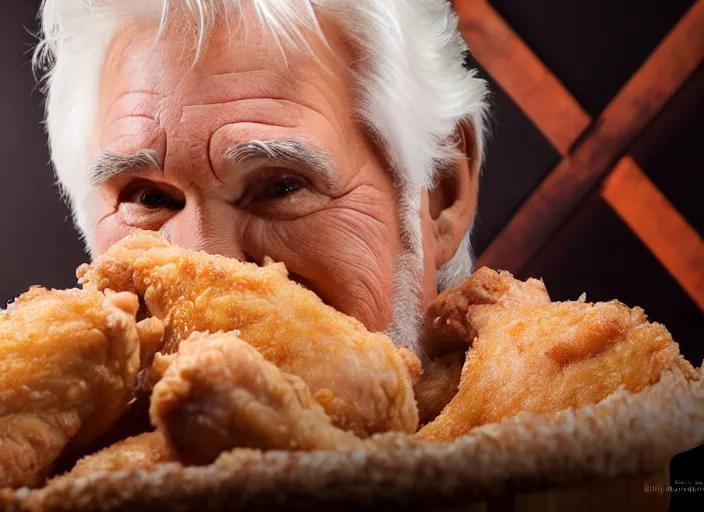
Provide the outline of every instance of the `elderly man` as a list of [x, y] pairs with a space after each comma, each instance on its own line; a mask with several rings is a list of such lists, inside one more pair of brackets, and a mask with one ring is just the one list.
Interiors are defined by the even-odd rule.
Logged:
[[90, 253], [96, 257], [134, 229], [157, 230], [177, 245], [259, 263], [266, 256], [285, 263], [292, 276], [337, 309], [361, 320], [369, 330], [388, 332], [397, 344], [419, 350], [418, 333], [419, 317], [438, 291], [467, 276], [472, 266], [468, 237], [476, 209], [486, 91], [485, 83], [462, 66], [466, 46], [457, 29], [457, 18], [446, 0], [314, 0], [46, 0], [42, 12], [44, 38], [37, 54], [37, 64], [48, 64], [47, 124], [55, 169]]
[[[97, 257], [135, 230], [156, 230], [176, 245], [251, 262], [282, 261], [293, 278], [338, 310], [360, 320], [370, 331], [386, 331], [397, 345], [424, 355], [419, 338], [420, 320], [438, 292], [467, 278], [472, 266], [468, 236], [476, 210], [487, 85], [462, 65], [466, 49], [449, 2], [438, 0], [44, 0], [43, 37], [35, 64], [47, 64], [47, 124], [56, 172], [89, 251]], [[514, 297], [501, 286], [501, 294], [527, 301], [514, 319], [501, 307], [482, 309], [482, 324], [472, 336], [476, 352], [487, 356], [473, 357], [472, 372], [464, 372], [455, 408], [441, 414], [463, 428], [420, 439], [451, 440], [467, 433], [467, 397], [480, 396], [507, 409], [478, 417], [489, 423], [525, 410], [541, 414], [559, 407], [585, 407], [552, 425], [537, 422], [533, 439], [518, 421], [493, 430], [480, 462], [495, 452], [498, 469], [477, 479], [486, 486], [487, 476], [515, 466], [523, 478], [533, 450], [541, 461], [553, 461], [562, 482], [565, 469], [599, 468], [589, 475], [613, 474], [613, 459], [633, 468], [620, 445], [632, 455], [655, 443], [630, 431], [636, 418], [652, 432], [683, 432], [698, 441], [699, 432], [686, 429], [697, 422], [701, 393], [687, 382], [701, 377], [680, 355], [664, 327], [648, 324], [642, 312], [614, 303], [603, 305], [603, 316], [582, 314], [598, 310], [582, 301], [552, 306], [542, 283], [523, 283], [491, 273], [520, 290]], [[74, 419], [59, 407], [88, 395], [86, 383], [59, 380], [57, 412], [47, 420], [34, 421], [46, 411], [33, 408], [5, 432], [20, 432], [25, 446], [6, 434], [12, 453], [3, 456], [15, 467], [46, 438], [20, 424], [63, 434], [48, 441], [62, 449], [70, 439], [63, 426]], [[128, 292], [101, 294], [94, 289], [92, 297], [123, 311], [116, 321], [104, 321], [112, 338], [129, 339], [134, 347], [124, 360], [138, 359], [140, 343], [148, 347], [162, 339], [163, 328], [136, 323], [137, 298]], [[618, 407], [623, 391], [595, 413], [591, 408], [626, 382], [635, 394], [659, 380], [659, 365], [669, 369], [684, 367], [677, 394], [662, 384], [641, 412], [637, 399]], [[89, 425], [102, 427], [114, 420], [102, 410], [112, 404], [101, 398], [82, 411]], [[16, 378], [7, 387], [21, 414], [26, 412], [24, 396], [46, 398]], [[59, 450], [19, 469], [39, 481]], [[118, 382], [124, 403], [130, 398], [137, 365]], [[40, 389], [48, 379], [34, 365], [23, 370]], [[659, 421], [658, 407], [675, 403], [672, 424]], [[66, 366], [80, 364], [70, 351], [77, 341], [65, 335]], [[489, 366], [483, 387], [462, 387]], [[86, 361], [104, 360], [93, 352], [93, 337], [87, 336]], [[26, 360], [54, 364], [32, 347]], [[537, 393], [532, 408], [523, 407], [534, 387], [556, 393]], [[578, 413], [589, 419], [578, 429], [571, 428]], [[32, 479], [6, 476], [4, 482], [25, 484]], [[435, 479], [440, 473], [431, 470], [410, 475]], [[30, 307], [21, 326], [36, 322]], [[81, 303], [71, 311], [99, 310]], [[20, 345], [43, 337], [22, 335]], [[458, 453], [447, 452], [454, 472]], [[563, 457], [562, 446], [569, 446], [574, 459]], [[623, 443], [625, 428], [635, 444]], [[488, 287], [477, 286], [479, 296], [486, 297]], [[553, 337], [553, 326], [569, 325]], [[522, 438], [526, 444], [507, 454]], [[510, 384], [525, 384], [520, 394]], [[533, 323], [537, 308], [544, 315]]]

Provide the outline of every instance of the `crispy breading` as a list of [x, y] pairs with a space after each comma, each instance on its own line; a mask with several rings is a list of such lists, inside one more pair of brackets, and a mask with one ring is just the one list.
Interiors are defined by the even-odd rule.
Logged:
[[0, 455], [0, 486], [36, 485], [46, 475], [51, 465], [65, 448], [83, 446], [106, 431], [127, 408], [132, 397], [135, 378], [140, 368], [140, 354], [141, 342], [152, 347], [162, 334], [161, 322], [152, 319], [138, 326], [135, 317], [138, 307], [138, 297], [128, 292], [106, 295], [95, 290], [48, 290], [36, 287], [23, 294], [0, 315]]
[[457, 394], [436, 419], [419, 431], [418, 437], [425, 440], [450, 441], [469, 432], [472, 428], [523, 412], [548, 413], [595, 404], [623, 386], [630, 391], [637, 392], [658, 381], [665, 370], [679, 369], [689, 378], [698, 379], [700, 374], [680, 355], [678, 346], [663, 325], [648, 322], [642, 308], [631, 309], [617, 301], [603, 303], [561, 302], [542, 304], [534, 282], [522, 283], [505, 272], [501, 274], [482, 268], [459, 289], [462, 295], [452, 291], [452, 301], [441, 295], [432, 309], [435, 323], [446, 337], [449, 328], [456, 337], [467, 336], [468, 350]]
[[[551, 301], [543, 282], [536, 279], [529, 279], [525, 282], [518, 281], [508, 272], [497, 272], [482, 266], [460, 285], [446, 290], [437, 297], [430, 305], [425, 318], [424, 343], [427, 352], [433, 356], [446, 354], [456, 350], [465, 350], [467, 345], [477, 336], [473, 321], [488, 307], [494, 306], [511, 307], [515, 305], [530, 306], [548, 306]], [[494, 310], [489, 308], [489, 312]]]
[[152, 422], [168, 441], [183, 462], [193, 464], [207, 464], [212, 462], [223, 452], [239, 447], [288, 450], [342, 450], [355, 448], [363, 442], [353, 434], [334, 427], [322, 408], [312, 397], [305, 383], [297, 376], [281, 372], [277, 367], [266, 361], [258, 351], [238, 337], [235, 332], [209, 334], [195, 333], [181, 343], [177, 354], [165, 357], [170, 359], [168, 369], [153, 389], [150, 411]]
[[164, 353], [174, 353], [181, 342], [195, 331], [240, 331], [240, 337], [253, 346], [269, 361], [285, 372], [301, 377], [336, 426], [364, 437], [376, 432], [392, 430], [413, 432], [417, 429], [418, 417], [412, 389], [413, 374], [417, 373], [417, 359], [405, 348], [401, 355], [389, 338], [382, 334], [368, 332], [360, 322], [327, 306], [312, 292], [289, 280], [284, 264], [269, 264], [263, 267], [219, 256], [182, 249], [171, 245], [156, 233], [141, 232], [130, 236], [117, 243], [92, 264], [79, 267], [78, 276], [84, 287], [107, 288], [134, 292], [143, 297], [150, 314], [163, 319], [166, 327]]
[[176, 461], [175, 455], [161, 433], [157, 432], [147, 432], [123, 440], [93, 454], [84, 457], [77, 462], [70, 472], [58, 478], [75, 478], [93, 475], [99, 472], [107, 472], [124, 470], [153, 469], [162, 463]]

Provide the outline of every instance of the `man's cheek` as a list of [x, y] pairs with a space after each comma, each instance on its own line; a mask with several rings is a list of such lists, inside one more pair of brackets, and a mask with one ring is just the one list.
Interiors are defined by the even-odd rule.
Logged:
[[386, 234], [389, 229], [365, 215], [349, 210], [338, 209], [309, 216], [294, 222], [284, 223], [270, 230], [267, 238], [272, 244], [270, 248], [274, 258], [284, 261], [292, 274], [305, 278], [326, 302], [340, 310], [359, 319], [369, 328], [375, 330], [385, 330], [390, 318], [394, 263], [399, 244]]
[[113, 245], [129, 234], [132, 230], [129, 226], [124, 223], [116, 213], [105, 216], [99, 220], [94, 230], [92, 239], [91, 254], [93, 258], [97, 257], [103, 254]]
[[390, 238], [390, 229], [377, 221], [355, 211], [338, 208], [320, 212], [295, 221], [279, 223], [263, 234], [281, 256], [293, 264], [304, 263], [312, 269], [319, 265], [333, 272], [340, 266], [349, 267], [367, 268], [375, 274], [383, 273], [381, 269], [393, 266], [394, 256], [394, 242], [388, 243]]

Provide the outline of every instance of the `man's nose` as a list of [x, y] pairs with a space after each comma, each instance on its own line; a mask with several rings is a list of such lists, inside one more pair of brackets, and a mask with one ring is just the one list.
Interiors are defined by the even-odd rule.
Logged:
[[167, 222], [159, 231], [173, 244], [183, 248], [221, 255], [243, 261], [252, 261], [242, 244], [241, 228], [238, 224], [242, 223], [241, 214], [229, 205], [213, 203], [196, 203], [187, 201], [186, 206]]

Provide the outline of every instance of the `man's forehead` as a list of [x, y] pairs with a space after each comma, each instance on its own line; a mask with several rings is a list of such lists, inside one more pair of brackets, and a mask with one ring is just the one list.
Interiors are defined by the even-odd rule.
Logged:
[[322, 40], [311, 37], [309, 42], [312, 53], [291, 47], [282, 47], [271, 33], [252, 24], [245, 30], [239, 30], [220, 24], [211, 31], [200, 47], [195, 36], [174, 23], [161, 33], [157, 22], [141, 22], [118, 31], [109, 46], [105, 61], [103, 83], [115, 77], [130, 76], [132, 89], [165, 86], [172, 87], [176, 81], [185, 89], [211, 77], [224, 77], [267, 70], [269, 81], [275, 81], [279, 88], [303, 80], [312, 73], [326, 73], [332, 78], [346, 69], [344, 52], [332, 52]]
[[[117, 34], [109, 50], [102, 78], [99, 118], [104, 127], [119, 116], [138, 115], [155, 118], [166, 108], [175, 122], [179, 116], [178, 109], [183, 106], [212, 105], [252, 98], [268, 98], [292, 101], [314, 110], [338, 110], [341, 105], [349, 106], [349, 72], [344, 60], [344, 48], [337, 55], [321, 41], [311, 43], [315, 57], [293, 49], [283, 55], [272, 39], [263, 43], [264, 31], [257, 38], [254, 34], [255, 28], [247, 28], [247, 39], [238, 38], [238, 34], [225, 27], [215, 28], [205, 43], [197, 61], [193, 53], [194, 41], [175, 30], [174, 25], [158, 37], [158, 23], [143, 23], [123, 30]], [[168, 101], [172, 107], [165, 107], [164, 101]], [[160, 118], [161, 123], [170, 121]]]
[[[158, 24], [144, 23], [119, 32], [109, 50], [102, 82], [99, 129], [96, 133], [94, 158], [102, 149], [129, 155], [144, 149], [154, 149], [162, 160], [169, 154], [190, 168], [207, 167], [205, 159], [199, 167], [189, 158], [217, 158], [231, 145], [257, 139], [281, 139], [310, 136], [314, 146], [329, 150], [341, 133], [349, 133], [356, 122], [350, 112], [348, 66], [319, 40], [320, 54], [313, 55], [291, 50], [283, 56], [274, 41], [264, 42], [252, 36], [252, 29], [248, 29], [248, 39], [242, 40], [226, 28], [214, 29], [197, 59], [187, 51], [195, 43], [172, 27], [157, 38]], [[326, 66], [337, 68], [333, 74]]]

